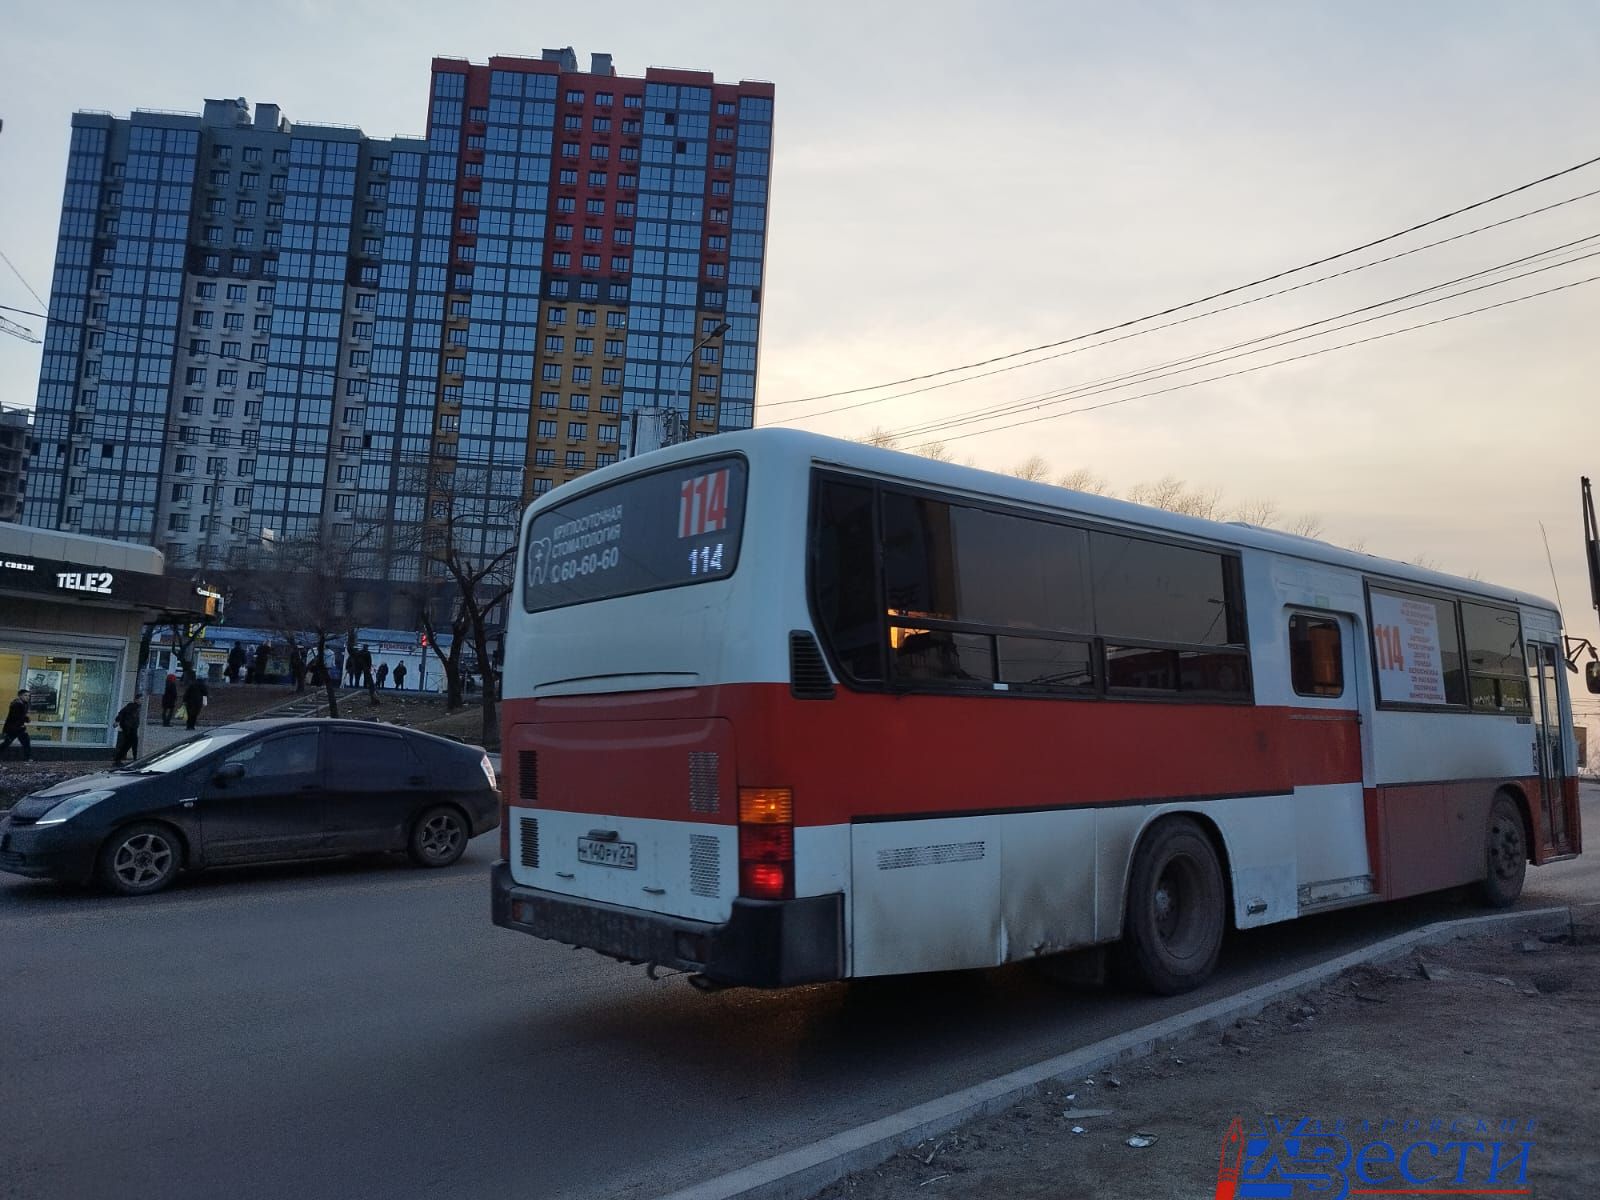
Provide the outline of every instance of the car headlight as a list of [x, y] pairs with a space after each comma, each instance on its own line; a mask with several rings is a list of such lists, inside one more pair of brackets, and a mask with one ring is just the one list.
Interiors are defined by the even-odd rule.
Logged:
[[490, 758], [486, 753], [481, 758], [479, 765], [485, 776], [491, 789], [497, 789], [497, 780], [495, 771]]
[[38, 825], [52, 825], [64, 823], [98, 802], [114, 795], [113, 790], [95, 790], [70, 796], [50, 809], [34, 823]]

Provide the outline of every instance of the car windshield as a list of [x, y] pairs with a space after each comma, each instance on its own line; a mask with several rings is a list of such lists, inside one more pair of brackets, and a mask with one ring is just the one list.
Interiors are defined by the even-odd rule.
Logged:
[[140, 773], [169, 773], [184, 769], [212, 751], [236, 741], [245, 736], [248, 730], [223, 731], [207, 734], [165, 750], [135, 764], [130, 769]]

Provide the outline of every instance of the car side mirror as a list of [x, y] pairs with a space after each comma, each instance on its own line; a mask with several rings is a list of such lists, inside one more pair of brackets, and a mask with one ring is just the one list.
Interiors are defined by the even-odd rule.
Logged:
[[1600, 694], [1600, 661], [1590, 660], [1585, 665], [1585, 681], [1587, 689], [1590, 693]]
[[245, 774], [244, 764], [235, 762], [225, 764], [216, 771], [212, 778], [212, 782], [219, 786], [225, 786], [230, 783], [235, 782], [243, 778]]

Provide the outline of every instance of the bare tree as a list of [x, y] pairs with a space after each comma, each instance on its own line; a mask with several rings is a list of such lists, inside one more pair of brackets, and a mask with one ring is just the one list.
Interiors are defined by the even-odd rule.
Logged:
[[1283, 528], [1287, 532], [1309, 538], [1319, 538], [1325, 530], [1320, 518], [1313, 514], [1303, 514], [1288, 522]]
[[328, 666], [328, 648], [343, 635], [351, 623], [345, 600], [354, 575], [353, 562], [377, 535], [378, 525], [367, 521], [357, 525], [330, 526], [327, 532], [275, 541], [254, 550], [243, 582], [268, 624], [285, 638], [290, 650], [290, 664], [296, 675], [296, 691], [303, 690], [304, 668], [299, 652], [301, 638], [309, 633], [314, 641], [314, 658], [325, 690], [330, 716], [338, 717], [338, 677]]
[[[452, 470], [434, 470], [427, 482], [428, 506], [419, 534], [421, 556], [429, 583], [437, 585], [429, 598], [436, 601], [435, 612], [423, 603], [423, 628], [447, 678], [447, 707], [459, 707], [464, 701], [462, 650], [469, 638], [481, 679], [482, 739], [486, 745], [498, 745], [497, 672], [489, 647], [491, 624], [512, 590], [521, 504], [520, 494], [495, 484], [515, 481], [514, 471], [459, 467]], [[437, 621], [447, 623], [452, 637], [448, 652], [439, 645]]]
[[941, 462], [953, 462], [953, 455], [946, 443], [936, 441], [919, 446], [916, 452], [931, 460]]
[[1278, 505], [1273, 500], [1262, 498], [1243, 503], [1233, 511], [1232, 519], [1266, 528], [1279, 525], [1280, 511]]
[[868, 445], [880, 448], [894, 449], [898, 446], [899, 440], [897, 436], [880, 426], [875, 426], [870, 432], [859, 440]]
[[1059, 476], [1056, 481], [1058, 486], [1089, 494], [1102, 495], [1114, 495], [1109, 482], [1088, 468], [1078, 467]]
[[1008, 470], [1007, 473], [1019, 479], [1027, 481], [1042, 481], [1046, 479], [1049, 473], [1049, 464], [1041, 455], [1033, 455]]
[[1222, 495], [1220, 489], [1190, 488], [1184, 480], [1170, 474], [1152, 483], [1141, 483], [1129, 490], [1128, 498], [1133, 501], [1172, 512], [1209, 519], [1218, 519], [1222, 511]]

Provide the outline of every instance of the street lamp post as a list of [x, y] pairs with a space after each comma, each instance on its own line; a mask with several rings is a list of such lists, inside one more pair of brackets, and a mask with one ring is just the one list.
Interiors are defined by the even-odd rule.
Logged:
[[[678, 398], [683, 398], [687, 401], [687, 381], [693, 361], [699, 350], [710, 342], [720, 337], [729, 330], [730, 324], [726, 321], [721, 321], [714, 327], [699, 341], [694, 344], [683, 361], [680, 371], [680, 386], [674, 397], [675, 403]], [[676, 417], [676, 402], [672, 409]]]

